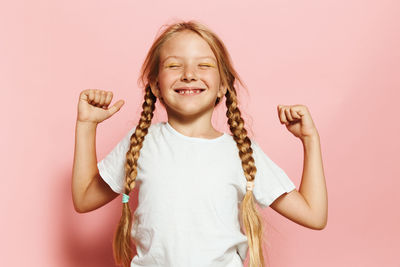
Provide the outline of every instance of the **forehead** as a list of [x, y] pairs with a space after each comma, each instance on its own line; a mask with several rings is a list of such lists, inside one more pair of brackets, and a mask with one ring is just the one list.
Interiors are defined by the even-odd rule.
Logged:
[[206, 41], [196, 33], [188, 31], [180, 32], [175, 34], [163, 44], [160, 50], [160, 60], [163, 61], [169, 58], [186, 59], [194, 59], [207, 58], [215, 60], [215, 55]]

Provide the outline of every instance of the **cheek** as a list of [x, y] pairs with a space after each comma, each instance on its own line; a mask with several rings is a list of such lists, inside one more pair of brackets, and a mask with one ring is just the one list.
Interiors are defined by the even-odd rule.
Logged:
[[167, 85], [174, 81], [176, 81], [177, 78], [178, 80], [179, 75], [173, 73], [169, 73], [161, 72], [158, 77], [159, 84], [162, 84]]
[[221, 81], [220, 77], [218, 73], [209, 73], [205, 76], [205, 80], [209, 82], [210, 84], [211, 82], [210, 87], [212, 84], [212, 86], [217, 88], [217, 90]]

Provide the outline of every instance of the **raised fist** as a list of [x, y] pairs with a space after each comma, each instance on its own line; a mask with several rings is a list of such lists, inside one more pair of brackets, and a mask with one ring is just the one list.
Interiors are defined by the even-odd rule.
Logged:
[[96, 89], [85, 89], [80, 93], [78, 107], [78, 111], [77, 120], [83, 122], [88, 122], [99, 123], [107, 119], [116, 113], [124, 105], [124, 101], [122, 100], [117, 101], [114, 105], [109, 108], [108, 107], [113, 97], [113, 93], [111, 91], [107, 91]]

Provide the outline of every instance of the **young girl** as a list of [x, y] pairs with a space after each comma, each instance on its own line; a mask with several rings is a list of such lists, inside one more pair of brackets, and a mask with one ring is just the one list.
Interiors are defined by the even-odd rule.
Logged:
[[[308, 110], [304, 105], [278, 106], [279, 119], [293, 135], [301, 139], [305, 152], [303, 178], [299, 191], [281, 168], [276, 165], [248, 135], [238, 106], [237, 93], [237, 82], [241, 82], [231, 63], [230, 57], [223, 43], [211, 30], [194, 21], [172, 24], [162, 32], [151, 47], [143, 64], [141, 80], [145, 89], [143, 108], [139, 122], [124, 137], [103, 160], [97, 163], [95, 148], [95, 136], [97, 124], [109, 118], [121, 108], [125, 101], [121, 100], [109, 108], [113, 92], [93, 89], [83, 90], [80, 95], [76, 128], [76, 139], [72, 183], [72, 192], [75, 209], [79, 212], [88, 212], [104, 205], [122, 193], [122, 215], [114, 238], [113, 247], [116, 264], [125, 266], [172, 267], [241, 267], [250, 247], [250, 267], [264, 266], [262, 246], [263, 224], [255, 203], [264, 208], [269, 206], [292, 221], [312, 229], [323, 229], [327, 221], [327, 197], [320, 150], [319, 135]], [[225, 95], [226, 113], [232, 135], [220, 132], [213, 127], [211, 119], [214, 108], [221, 102]], [[156, 100], [160, 102], [167, 111], [168, 121], [151, 124]], [[132, 217], [129, 201], [130, 193], [138, 186], [138, 206]], [[133, 256], [132, 237], [138, 254]]]

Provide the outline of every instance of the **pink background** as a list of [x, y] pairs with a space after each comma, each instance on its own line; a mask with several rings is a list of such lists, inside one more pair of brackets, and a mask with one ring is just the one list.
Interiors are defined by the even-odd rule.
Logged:
[[[76, 113], [79, 93], [84, 89], [97, 88], [114, 91], [113, 103], [121, 98], [127, 102], [118, 113], [97, 128], [97, 157], [100, 161], [137, 121], [143, 94], [137, 84], [140, 66], [159, 28], [175, 19], [197, 19], [212, 28], [225, 42], [238, 72], [249, 88], [248, 94], [241, 93], [241, 106], [254, 137], [273, 160], [284, 169], [298, 187], [301, 181], [303, 158], [302, 143], [280, 124], [276, 110], [277, 105], [303, 104], [308, 107], [320, 134], [329, 201], [328, 226], [320, 232], [293, 223], [269, 208], [262, 210], [269, 220], [269, 259], [273, 267], [316, 266], [335, 267], [339, 266], [388, 267], [400, 266], [398, 255], [400, 248], [399, 142], [400, 30], [399, 1], [140, 1], [44, 1], [6, 1], [0, 7], [0, 84], [2, 100], [1, 110], [3, 125], [0, 137], [2, 170], [0, 191], [2, 266], [52, 266], [100, 267], [113, 266], [111, 240], [122, 209], [120, 197], [104, 207], [87, 214], [74, 212], [71, 194], [71, 181]], [[220, 130], [226, 130], [226, 120], [220, 107], [213, 120]], [[165, 119], [165, 114], [159, 107], [154, 122]]]

